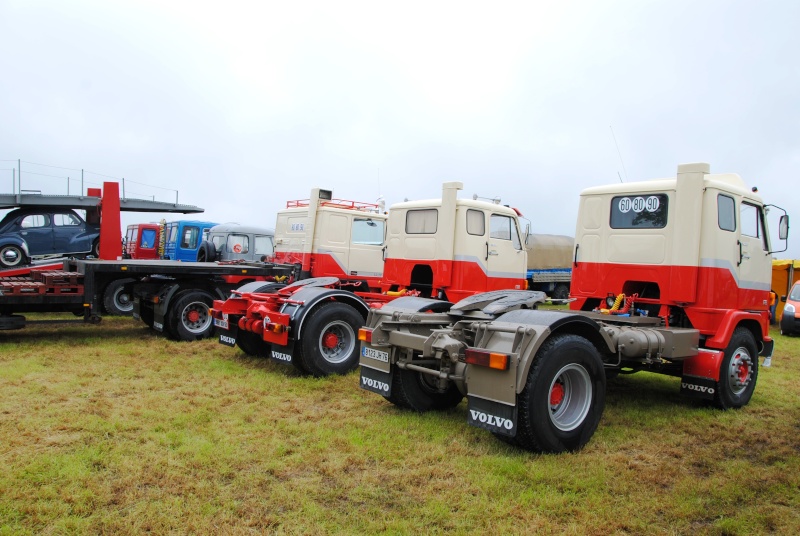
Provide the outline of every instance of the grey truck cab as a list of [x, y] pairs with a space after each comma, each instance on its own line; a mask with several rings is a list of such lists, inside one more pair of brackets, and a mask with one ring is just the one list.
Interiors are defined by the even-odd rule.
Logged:
[[207, 241], [203, 243], [198, 251], [197, 262], [216, 261], [260, 260], [274, 256], [274, 229], [243, 225], [232, 223], [226, 223], [214, 226], [210, 229]]

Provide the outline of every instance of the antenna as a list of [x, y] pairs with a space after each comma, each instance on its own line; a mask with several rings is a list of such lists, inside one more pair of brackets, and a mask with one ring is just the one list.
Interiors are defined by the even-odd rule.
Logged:
[[[614, 133], [613, 126], [610, 125], [611, 134], [614, 141], [623, 170], [625, 172], [626, 176], [626, 180], [628, 180], [628, 176], [617, 141]], [[621, 176], [620, 177], [620, 182], [623, 182]], [[618, 171], [618, 175], [619, 177], [619, 173]]]

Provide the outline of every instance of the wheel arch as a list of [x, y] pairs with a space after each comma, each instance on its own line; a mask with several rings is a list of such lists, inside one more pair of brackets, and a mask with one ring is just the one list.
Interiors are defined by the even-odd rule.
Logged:
[[361, 315], [365, 322], [370, 309], [367, 303], [355, 294], [349, 292], [336, 289], [331, 289], [319, 287], [306, 287], [298, 291], [292, 295], [292, 302], [300, 302], [292, 314], [292, 321], [295, 325], [292, 335], [292, 339], [299, 340], [301, 336], [305, 321], [312, 312], [330, 302], [344, 303], [351, 306]]
[[536, 333], [534, 339], [524, 351], [518, 368], [516, 382], [516, 391], [518, 395], [524, 389], [530, 369], [541, 346], [552, 337], [559, 334], [573, 334], [588, 340], [597, 350], [601, 357], [615, 351], [611, 340], [602, 330], [600, 324], [585, 316], [566, 313], [534, 310], [521, 310], [501, 315], [500, 320], [510, 315], [517, 318], [513, 321], [534, 326]]
[[0, 239], [0, 247], [11, 246], [16, 246], [21, 248], [25, 254], [29, 256], [29, 249], [27, 243], [23, 238], [16, 236], [8, 235]]

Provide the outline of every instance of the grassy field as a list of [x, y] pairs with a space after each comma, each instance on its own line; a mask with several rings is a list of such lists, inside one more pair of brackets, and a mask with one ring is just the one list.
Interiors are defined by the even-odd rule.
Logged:
[[756, 393], [749, 407], [724, 413], [678, 396], [678, 379], [642, 373], [610, 381], [605, 413], [597, 433], [582, 452], [563, 455], [535, 455], [510, 448], [487, 433], [466, 425], [466, 403], [446, 413], [415, 414], [398, 410], [381, 397], [358, 389], [358, 374], [322, 379], [305, 378], [280, 365], [250, 358], [213, 340], [191, 343], [169, 342], [131, 319], [106, 318], [100, 326], [79, 325], [45, 326], [0, 335], [0, 534], [162, 534], [345, 533], [738, 534], [800, 534], [800, 340], [773, 335], [778, 341], [772, 368], [762, 368]]

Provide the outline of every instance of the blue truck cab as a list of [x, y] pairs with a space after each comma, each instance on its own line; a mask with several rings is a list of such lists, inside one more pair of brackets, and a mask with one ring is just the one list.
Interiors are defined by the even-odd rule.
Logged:
[[197, 260], [198, 251], [203, 241], [207, 240], [208, 235], [211, 228], [218, 224], [213, 222], [190, 220], [180, 220], [166, 223], [165, 228], [165, 234], [166, 238], [163, 259], [168, 260], [190, 261], [193, 262]]

